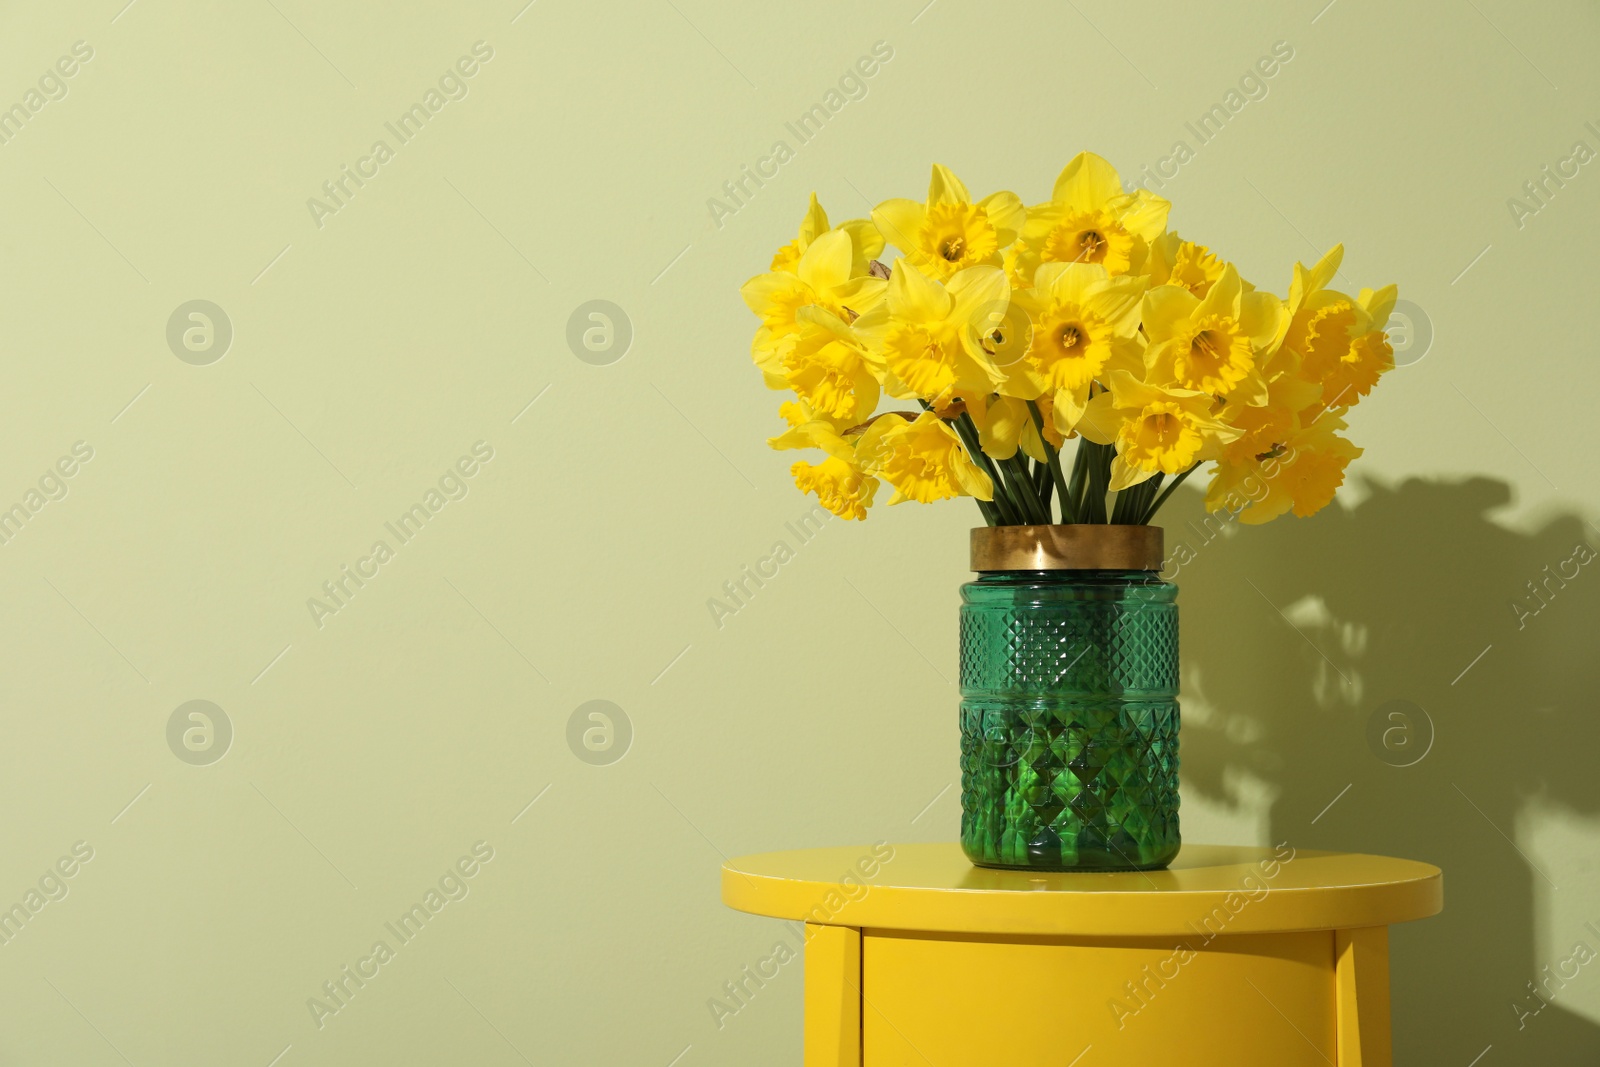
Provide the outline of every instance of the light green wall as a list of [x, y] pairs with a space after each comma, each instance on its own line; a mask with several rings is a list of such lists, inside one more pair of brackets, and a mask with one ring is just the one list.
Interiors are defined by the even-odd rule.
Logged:
[[[1594, 5], [1356, 1], [1210, 4], [734, 3], [694, 0], [400, 4], [97, 2], [8, 6], [0, 18], [0, 106], [22, 97], [79, 40], [94, 54], [0, 151], [0, 505], [11, 505], [80, 440], [94, 455], [1, 551], [0, 904], [10, 905], [80, 840], [94, 853], [0, 954], [0, 1065], [481, 1063], [798, 1064], [799, 964], [791, 964], [719, 1030], [706, 1003], [781, 936], [779, 924], [727, 912], [717, 901], [721, 855], [852, 842], [953, 839], [957, 826], [954, 611], [972, 505], [881, 509], [859, 527], [831, 521], [803, 547], [784, 526], [808, 510], [763, 438], [777, 429], [775, 405], [745, 355], [753, 322], [735, 291], [792, 232], [813, 188], [838, 219], [925, 189], [929, 163], [947, 162], [979, 193], [1006, 186], [1037, 202], [1070, 155], [1089, 147], [1130, 171], [1158, 159], [1279, 40], [1295, 56], [1166, 187], [1179, 230], [1218, 245], [1258, 283], [1283, 291], [1291, 263], [1342, 239], [1353, 285], [1398, 282], [1436, 331], [1426, 358], [1390, 376], [1353, 419], [1363, 457], [1338, 509], [1212, 544], [1184, 572], [1186, 837], [1403, 853], [1446, 866], [1447, 914], [1394, 937], [1398, 1062], [1426, 1065], [1589, 1062], [1600, 1047], [1600, 971], [1588, 966], [1520, 1033], [1511, 1003], [1580, 941], [1599, 950], [1595, 688], [1600, 579], [1585, 570], [1519, 631], [1513, 598], [1596, 533], [1594, 287], [1600, 178], [1590, 164], [1519, 228], [1505, 202], [1581, 139], [1600, 150]], [[1417, 767], [1386, 767], [1364, 740], [1373, 710], [1398, 698], [1426, 708], [1438, 738]], [[635, 337], [620, 362], [591, 366], [568, 350], [568, 316], [595, 298], [625, 308]], [[623, 761], [596, 767], [568, 749], [568, 716], [596, 698], [624, 708], [635, 735]], [[191, 366], [168, 350], [167, 318], [195, 298], [223, 307], [235, 334], [221, 361]], [[168, 718], [197, 698], [222, 707], [235, 734], [223, 760], [191, 766], [168, 748]], [[384, 530], [480, 440], [494, 455], [409, 545]], [[384, 930], [480, 840], [494, 854], [409, 945]], [[784, 130], [880, 40], [894, 55], [808, 145]], [[409, 144], [384, 130], [480, 40], [494, 53]], [[782, 539], [796, 557], [719, 630], [706, 601]], [[381, 537], [396, 553], [343, 609], [315, 624], [306, 602]], [[783, 138], [796, 158], [719, 228], [706, 201]], [[395, 956], [319, 1030], [306, 1001], [383, 938]], [[319, 227], [306, 202], [382, 137], [395, 156]], [[1199, 515], [1196, 493], [1175, 501], [1170, 532]]]

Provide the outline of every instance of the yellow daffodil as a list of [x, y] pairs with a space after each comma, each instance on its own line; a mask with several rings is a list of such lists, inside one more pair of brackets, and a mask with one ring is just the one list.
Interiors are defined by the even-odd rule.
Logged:
[[1152, 243], [1150, 261], [1150, 284], [1154, 286], [1170, 284], [1186, 289], [1196, 297], [1204, 298], [1212, 287], [1223, 275], [1226, 263], [1206, 246], [1181, 239], [1176, 232], [1167, 232]]
[[886, 240], [902, 251], [905, 259], [929, 276], [942, 281], [967, 268], [982, 265], [1000, 266], [1002, 250], [1014, 243], [1027, 214], [1018, 196], [1009, 192], [996, 192], [973, 204], [966, 186], [945, 166], [934, 165], [926, 204], [906, 199], [889, 199], [873, 209], [873, 221]]
[[1336, 363], [1327, 366], [1322, 382], [1322, 403], [1329, 409], [1346, 409], [1368, 394], [1381, 375], [1394, 368], [1393, 349], [1384, 332], [1384, 327], [1392, 314], [1397, 292], [1396, 287], [1391, 285], [1379, 291], [1363, 290], [1355, 303], [1359, 312], [1348, 348]]
[[1309, 517], [1332, 501], [1349, 463], [1363, 451], [1334, 432], [1346, 424], [1332, 414], [1322, 416], [1269, 453], [1241, 461], [1219, 460], [1207, 491], [1206, 504], [1208, 511], [1228, 509], [1246, 524], [1262, 524], [1291, 511], [1299, 517]]
[[[782, 247], [773, 257], [770, 267], [770, 271], [797, 274], [800, 259], [817, 237], [831, 230], [828, 217], [813, 191], [810, 200], [810, 206], [801, 223], [796, 239]], [[851, 236], [853, 253], [851, 275], [858, 276], [866, 274], [871, 260], [882, 252], [884, 242], [875, 225], [869, 219], [854, 219], [840, 223], [837, 228]]]
[[1008, 307], [1009, 288], [999, 267], [985, 266], [966, 268], [942, 285], [902, 259], [895, 263], [884, 300], [855, 323], [855, 334], [866, 343], [869, 361], [878, 369], [886, 393], [899, 399], [923, 399], [941, 410], [960, 398], [985, 396], [994, 391], [1002, 376], [982, 342]]
[[807, 225], [827, 222], [819, 207], [800, 232], [806, 248], [795, 264], [797, 273], [774, 271], [749, 281], [743, 290], [747, 303], [764, 318], [752, 353], [770, 389], [792, 389], [821, 413], [848, 426], [870, 417], [880, 395], [878, 383], [848, 325], [857, 315], [858, 307], [869, 307], [880, 301], [885, 282], [880, 279], [850, 276], [849, 258], [856, 242], [845, 230], [831, 230], [806, 241]]
[[1027, 285], [1040, 262], [1075, 262], [1100, 264], [1112, 276], [1142, 273], [1151, 245], [1164, 230], [1171, 203], [1142, 188], [1126, 194], [1115, 169], [1103, 157], [1085, 151], [1072, 159], [1057, 178], [1050, 202], [1028, 209], [1021, 244], [1014, 262], [1017, 284]]
[[1003, 396], [995, 396], [980, 404], [969, 404], [966, 409], [979, 431], [980, 446], [983, 452], [995, 459], [1010, 459], [1023, 445], [1023, 440], [1031, 434], [1036, 442], [1032, 418], [1025, 401]]
[[[1075, 430], [1062, 432], [1056, 424], [1053, 411], [1054, 402], [1052, 396], [1044, 395], [1034, 402], [1039, 409], [1042, 423], [1044, 428], [1043, 436], [1057, 452], [1064, 447], [1066, 440], [1078, 436]], [[1046, 459], [1042, 451], [1028, 447], [1030, 442], [1037, 439], [1024, 437], [1022, 444], [1025, 452], [1031, 457], [1042, 462]]]
[[[1214, 461], [1205, 504], [1254, 524], [1287, 514], [1310, 515], [1331, 501], [1360, 450], [1341, 436], [1345, 415], [1395, 364], [1385, 329], [1396, 304], [1396, 288], [1335, 290], [1344, 248], [1335, 246], [1312, 266], [1295, 263], [1287, 300], [1253, 287], [1217, 250], [1166, 230], [1170, 203], [1144, 188], [1126, 192], [1108, 161], [1085, 151], [1058, 174], [1049, 202], [1026, 208], [1012, 192], [996, 192], [978, 201], [947, 167], [934, 166], [926, 200], [887, 199], [866, 218], [832, 224], [814, 193], [794, 239], [775, 252], [768, 271], [745, 282], [741, 295], [761, 320], [751, 350], [767, 386], [793, 395], [780, 410], [789, 428], [768, 442], [775, 449], [817, 449], [822, 458], [792, 463], [794, 483], [835, 515], [863, 520], [885, 481], [895, 503], [975, 496], [988, 523], [1148, 522], [1183, 477]], [[874, 413], [885, 396], [903, 410]], [[1077, 437], [1075, 457], [1058, 454]], [[901, 253], [888, 267], [887, 245]]]
[[1071, 432], [1082, 417], [1093, 381], [1104, 383], [1111, 369], [1142, 370], [1139, 335], [1140, 303], [1145, 291], [1141, 278], [1131, 277], [1110, 278], [1101, 264], [1048, 262], [1037, 268], [1034, 289], [1015, 297], [1028, 312], [1033, 326], [1028, 346], [1012, 364], [1002, 368], [1008, 376], [999, 391], [1026, 400], [1048, 395], [1052, 401], [1056, 429], [1063, 434]]
[[817, 321], [799, 333], [782, 357], [784, 371], [782, 387], [791, 389], [818, 412], [840, 425], [849, 426], [866, 421], [876, 408], [880, 393], [879, 384], [860, 344], [843, 324], [830, 316], [816, 315]]
[[846, 324], [877, 304], [882, 298], [885, 283], [877, 277], [852, 275], [854, 240], [845, 230], [835, 229], [820, 235], [811, 241], [799, 258], [793, 271], [772, 271], [748, 280], [740, 291], [748, 307], [763, 320], [751, 349], [756, 362], [768, 376], [769, 385], [783, 376], [782, 359], [806, 324], [799, 313], [804, 309], [816, 309]]
[[1322, 384], [1322, 403], [1325, 409], [1344, 410], [1369, 393], [1381, 375], [1393, 367], [1393, 350], [1383, 332], [1395, 304], [1397, 289], [1392, 285], [1377, 291], [1363, 289], [1357, 299], [1327, 287], [1342, 262], [1343, 246], [1335, 246], [1312, 269], [1296, 263], [1287, 308], [1287, 320], [1282, 330], [1282, 347], [1297, 359], [1301, 378]]
[[1349, 463], [1364, 451], [1347, 440], [1332, 433], [1331, 428], [1315, 437], [1309, 437], [1299, 444], [1285, 468], [1273, 481], [1281, 486], [1291, 500], [1293, 513], [1299, 517], [1309, 517], [1330, 503], [1344, 480], [1344, 475]]
[[1339, 268], [1343, 253], [1343, 246], [1335, 246], [1312, 269], [1296, 262], [1286, 309], [1287, 318], [1282, 327], [1282, 346], [1297, 358], [1301, 376], [1311, 381], [1322, 381], [1346, 353], [1358, 322], [1359, 308], [1348, 295], [1326, 288]]
[[797, 487], [803, 494], [814, 494], [823, 508], [844, 519], [865, 520], [879, 483], [878, 479], [864, 473], [851, 460], [830, 455], [820, 464], [812, 464], [803, 460], [796, 461], [789, 469]]
[[[989, 457], [1004, 460], [1012, 458], [1019, 449], [1027, 456], [1039, 462], [1047, 462], [1047, 456], [1027, 401], [999, 394], [979, 403], [969, 403], [966, 410], [979, 430], [980, 446]], [[1044, 439], [1058, 452], [1065, 442], [1065, 438], [1052, 423], [1051, 399], [1046, 395], [1033, 402], [1039, 408], [1044, 427]]]
[[1152, 380], [1225, 398], [1239, 391], [1251, 404], [1265, 399], [1264, 379], [1256, 372], [1258, 355], [1270, 346], [1277, 333], [1282, 313], [1280, 300], [1268, 292], [1245, 290], [1234, 267], [1229, 263], [1202, 299], [1185, 287], [1170, 284], [1153, 287], [1144, 295], [1143, 324], [1151, 343], [1145, 358]]
[[1239, 437], [1224, 444], [1219, 459], [1223, 462], [1248, 464], [1281, 448], [1298, 433], [1303, 414], [1314, 418], [1321, 413], [1318, 404], [1320, 385], [1306, 382], [1290, 371], [1274, 374], [1268, 383], [1266, 401], [1252, 406], [1236, 400], [1224, 404], [1215, 417], [1239, 432]]
[[785, 450], [826, 447], [817, 443], [820, 428], [813, 424], [824, 423], [832, 435], [821, 438], [832, 443], [832, 437], [841, 437], [841, 427], [821, 417], [810, 404], [803, 400], [780, 403], [779, 413], [789, 427], [782, 434], [768, 438], [767, 445], [774, 450]]
[[1117, 453], [1111, 462], [1109, 489], [1116, 491], [1135, 485], [1158, 473], [1179, 474], [1200, 461], [1213, 458], [1224, 443], [1237, 435], [1237, 431], [1210, 417], [1213, 398], [1206, 392], [1148, 385], [1122, 369], [1111, 374], [1110, 390], [1092, 397], [1077, 428], [1085, 438], [1099, 444], [1115, 444]]
[[818, 448], [828, 454], [821, 464], [812, 464], [801, 459], [790, 466], [790, 473], [801, 492], [815, 495], [823, 507], [841, 518], [864, 520], [875, 495], [879, 480], [863, 470], [857, 455], [858, 433], [855, 444], [825, 418], [820, 418], [804, 401], [780, 405], [780, 413], [791, 427], [783, 434], [768, 440], [773, 449]]
[[934, 413], [925, 411], [912, 420], [894, 412], [880, 416], [864, 432], [857, 447], [864, 468], [890, 484], [896, 490], [889, 503], [894, 504], [910, 499], [922, 503], [959, 496], [972, 496], [985, 501], [993, 499], [993, 483], [968, 455], [954, 430]]

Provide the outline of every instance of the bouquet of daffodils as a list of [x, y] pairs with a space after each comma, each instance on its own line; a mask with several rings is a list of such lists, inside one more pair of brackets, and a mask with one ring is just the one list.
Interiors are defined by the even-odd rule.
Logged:
[[[1346, 414], [1394, 363], [1384, 330], [1396, 300], [1396, 286], [1349, 295], [1330, 288], [1343, 250], [1336, 246], [1313, 267], [1295, 264], [1287, 300], [1255, 287], [1213, 251], [1166, 229], [1170, 203], [1142, 188], [1126, 193], [1108, 161], [1082, 152], [1061, 171], [1049, 201], [1029, 208], [1011, 191], [976, 200], [949, 169], [935, 165], [926, 203], [892, 198], [864, 218], [832, 226], [814, 194], [797, 235], [741, 293], [760, 320], [752, 352], [768, 386], [795, 395], [779, 409], [790, 429], [769, 441], [777, 449], [819, 449], [821, 462], [798, 461], [790, 468], [798, 487], [837, 515], [863, 520], [884, 481], [893, 491], [889, 504], [972, 496], [989, 524], [1148, 523], [1176, 486], [1206, 462], [1213, 463], [1205, 505], [1259, 524], [1289, 511], [1308, 516], [1330, 502], [1358, 448], [1339, 435]], [[889, 264], [880, 258], [888, 245], [900, 252]]]

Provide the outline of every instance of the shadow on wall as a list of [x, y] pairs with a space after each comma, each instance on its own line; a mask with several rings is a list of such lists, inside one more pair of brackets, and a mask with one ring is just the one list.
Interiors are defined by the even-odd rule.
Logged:
[[[1579, 517], [1561, 516], [1524, 535], [1490, 517], [1512, 501], [1508, 485], [1481, 478], [1458, 483], [1407, 481], [1396, 488], [1368, 482], [1369, 497], [1355, 508], [1218, 533], [1219, 520], [1204, 516], [1199, 493], [1184, 493], [1165, 514], [1169, 558], [1180, 541], [1195, 552], [1176, 574], [1184, 607], [1183, 780], [1188, 793], [1238, 804], [1256, 780], [1270, 793], [1270, 838], [1303, 847], [1390, 854], [1432, 862], [1445, 870], [1444, 914], [1391, 931], [1395, 1062], [1408, 1067], [1469, 1063], [1492, 1044], [1485, 1066], [1600, 1063], [1600, 1027], [1564, 1007], [1582, 989], [1591, 1003], [1600, 978], [1600, 918], [1600, 883], [1556, 885], [1523, 854], [1532, 814], [1559, 809], [1592, 818], [1600, 808], [1600, 646], [1600, 572], [1592, 529]], [[1556, 895], [1572, 899], [1562, 908], [1572, 929], [1550, 929]]]

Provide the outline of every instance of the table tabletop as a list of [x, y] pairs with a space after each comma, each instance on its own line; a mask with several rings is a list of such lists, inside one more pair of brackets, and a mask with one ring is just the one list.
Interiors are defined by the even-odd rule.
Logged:
[[1167, 870], [1143, 872], [1039, 872], [974, 867], [956, 843], [881, 844], [765, 853], [731, 859], [722, 868], [722, 899], [730, 907], [755, 914], [835, 926], [1006, 935], [1149, 936], [1211, 932], [1229, 934], [1356, 929], [1426, 918], [1442, 909], [1442, 875], [1438, 868], [1422, 862], [1364, 854], [1264, 847], [1186, 844]]

